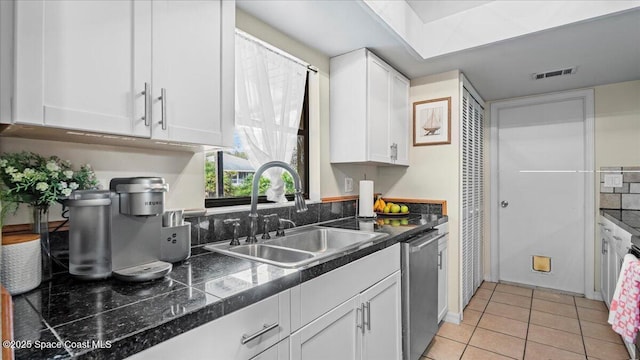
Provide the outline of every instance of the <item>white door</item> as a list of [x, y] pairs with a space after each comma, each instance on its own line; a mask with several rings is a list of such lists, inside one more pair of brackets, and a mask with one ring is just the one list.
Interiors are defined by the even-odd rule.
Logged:
[[151, 1], [16, 1], [16, 73], [17, 81], [14, 120], [18, 123], [36, 124], [63, 128], [149, 137], [150, 127], [145, 125], [145, 97], [142, 93], [146, 83], [151, 83]]
[[[153, 120], [152, 138], [174, 141], [216, 145], [222, 144], [221, 93], [222, 76], [221, 72], [222, 56], [221, 43], [223, 32], [222, 21], [224, 1], [170, 1], [153, 1]], [[164, 91], [165, 97], [160, 99]]]
[[[585, 293], [585, 184], [587, 176], [594, 176], [586, 172], [585, 130], [586, 106], [583, 98], [556, 99], [552, 96], [543, 96], [524, 103], [517, 103], [513, 106], [503, 105], [497, 110], [498, 160], [498, 200], [502, 206], [498, 209], [499, 235], [499, 279], [506, 281], [580, 293]], [[551, 258], [550, 272], [533, 271], [533, 255]]]
[[360, 301], [365, 304], [365, 323], [363, 340], [362, 359], [371, 360], [400, 360], [402, 355], [402, 347], [401, 336], [402, 332], [401, 323], [401, 292], [400, 273], [399, 271], [394, 274], [381, 281], [361, 294]]
[[291, 359], [304, 360], [324, 360], [331, 359], [352, 360], [361, 359], [361, 345], [362, 337], [360, 333], [361, 317], [359, 294], [307, 325], [290, 336], [291, 350], [290, 354]]
[[367, 96], [368, 105], [367, 108], [367, 115], [368, 121], [367, 126], [368, 136], [367, 138], [368, 158], [371, 161], [390, 163], [389, 132], [389, 121], [391, 100], [390, 99], [390, 71], [386, 65], [369, 55], [368, 59]]

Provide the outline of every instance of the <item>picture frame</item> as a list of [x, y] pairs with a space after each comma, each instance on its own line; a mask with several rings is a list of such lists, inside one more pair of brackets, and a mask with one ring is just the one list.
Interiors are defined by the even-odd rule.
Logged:
[[449, 97], [413, 102], [413, 146], [419, 146], [438, 145], [451, 143], [451, 97]]

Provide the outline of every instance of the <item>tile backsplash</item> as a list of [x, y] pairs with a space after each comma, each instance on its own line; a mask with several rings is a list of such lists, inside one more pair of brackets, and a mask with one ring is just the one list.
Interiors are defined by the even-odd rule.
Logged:
[[[279, 218], [292, 220], [297, 226], [301, 226], [343, 218], [354, 217], [357, 213], [357, 200], [347, 200], [335, 202], [308, 204], [308, 211], [304, 213], [296, 213], [294, 206], [258, 210], [258, 220], [259, 228], [257, 233], [259, 237], [264, 231], [262, 227], [264, 215], [277, 214]], [[223, 224], [225, 219], [240, 218], [239, 237], [242, 243], [249, 233], [249, 225], [248, 210], [209, 215], [198, 217], [184, 219], [191, 223], [191, 246], [197, 246], [232, 238], [232, 226]], [[442, 214], [442, 206], [438, 204], [429, 204], [407, 203], [411, 213]], [[273, 232], [278, 228], [275, 220], [269, 224], [269, 231]]]
[[[600, 172], [600, 208], [607, 209], [636, 210], [640, 210], [640, 166], [632, 167], [601, 167]], [[605, 174], [622, 174], [622, 186], [618, 187], [609, 187], [605, 186]]]

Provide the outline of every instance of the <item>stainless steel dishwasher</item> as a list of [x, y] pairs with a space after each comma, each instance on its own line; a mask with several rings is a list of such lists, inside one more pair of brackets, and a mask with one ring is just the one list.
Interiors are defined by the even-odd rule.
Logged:
[[409, 239], [401, 244], [402, 295], [403, 360], [419, 360], [438, 330], [438, 240], [449, 234], [437, 229], [433, 229]]

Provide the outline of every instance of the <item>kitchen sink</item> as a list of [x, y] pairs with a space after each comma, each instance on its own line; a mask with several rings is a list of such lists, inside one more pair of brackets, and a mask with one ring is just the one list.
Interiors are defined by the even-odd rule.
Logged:
[[205, 246], [205, 249], [212, 251], [287, 268], [299, 268], [335, 257], [346, 251], [369, 246], [375, 241], [388, 236], [387, 234], [332, 228], [317, 227], [303, 228], [294, 230], [284, 237], [277, 237], [254, 244], [232, 246], [227, 243]]
[[275, 263], [293, 264], [313, 258], [314, 254], [277, 247], [260, 244], [248, 244], [233, 247], [228, 250], [232, 252], [241, 255], [263, 259]]
[[287, 236], [264, 241], [264, 244], [272, 245], [311, 252], [316, 253], [324, 253], [347, 248], [353, 245], [363, 245], [375, 238], [379, 237], [380, 234], [331, 228], [315, 228], [310, 230], [292, 234]]

